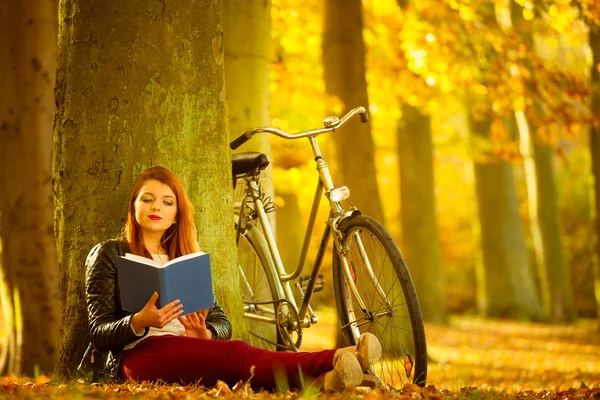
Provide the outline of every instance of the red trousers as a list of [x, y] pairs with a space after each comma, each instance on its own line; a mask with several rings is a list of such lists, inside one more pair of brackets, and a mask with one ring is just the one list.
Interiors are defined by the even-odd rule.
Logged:
[[124, 351], [121, 368], [121, 372], [125, 378], [132, 378], [138, 381], [155, 381], [160, 380], [170, 383], [190, 384], [198, 381], [203, 386], [214, 386], [219, 379], [231, 386], [241, 380], [245, 382], [251, 377], [251, 367], [255, 366], [254, 375], [251, 381], [252, 387], [257, 388], [271, 389], [276, 387], [276, 379], [286, 379], [291, 389], [301, 388], [300, 369], [304, 380], [309, 381], [332, 369], [333, 357], [336, 350], [326, 350], [315, 352], [274, 352], [253, 347], [245, 342], [241, 341], [199, 339], [182, 336], [167, 335], [149, 337], [140, 342], [132, 349]]

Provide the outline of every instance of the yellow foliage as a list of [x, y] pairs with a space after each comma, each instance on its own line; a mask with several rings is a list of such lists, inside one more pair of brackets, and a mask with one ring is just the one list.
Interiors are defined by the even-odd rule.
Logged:
[[[472, 256], [475, 246], [470, 226], [475, 212], [472, 176], [469, 167], [474, 158], [481, 160], [499, 156], [519, 164], [518, 149], [512, 136], [507, 133], [505, 122], [516, 109], [534, 117], [533, 104], [543, 104], [544, 110], [577, 110], [585, 108], [586, 96], [575, 82], [589, 73], [591, 58], [584, 45], [587, 41], [586, 27], [576, 16], [567, 0], [552, 1], [544, 15], [531, 0], [516, 0], [523, 8], [524, 19], [531, 20], [535, 35], [534, 45], [524, 42], [522, 34], [498, 23], [495, 11], [506, 7], [506, 2], [483, 0], [420, 0], [400, 9], [396, 0], [363, 0], [363, 35], [366, 46], [366, 75], [378, 181], [381, 193], [386, 193], [384, 208], [388, 228], [397, 239], [400, 234], [398, 164], [396, 149], [397, 122], [401, 118], [400, 99], [432, 116], [432, 137], [435, 147], [435, 191], [444, 261], [464, 269], [472, 268]], [[333, 112], [339, 115], [343, 107], [339, 99], [326, 94], [321, 57], [321, 42], [324, 2], [320, 0], [274, 0], [273, 5], [273, 51], [270, 82], [270, 111], [273, 125], [292, 132], [318, 127], [324, 117]], [[303, 216], [306, 220], [316, 184], [316, 173], [307, 141], [285, 141], [273, 137], [274, 177], [281, 190], [296, 190]], [[492, 119], [492, 140], [481, 138], [468, 142], [464, 102], [473, 96], [479, 100], [470, 110]], [[560, 137], [580, 135], [586, 130], [586, 120], [578, 121], [540, 120], [540, 131], [554, 144]], [[326, 136], [318, 138], [321, 150], [335, 176], [334, 148]], [[583, 6], [584, 12], [594, 6], [587, 1]], [[563, 117], [558, 113], [545, 111], [553, 118]], [[555, 75], [557, 71], [568, 71], [569, 75]], [[574, 82], [570, 88], [566, 82]]]

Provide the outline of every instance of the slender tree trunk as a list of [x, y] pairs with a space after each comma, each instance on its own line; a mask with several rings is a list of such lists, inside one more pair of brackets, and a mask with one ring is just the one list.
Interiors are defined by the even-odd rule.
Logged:
[[530, 130], [523, 115], [521, 114], [519, 126], [521, 142], [521, 152], [523, 156], [525, 173], [527, 184], [532, 234], [536, 257], [541, 298], [545, 313], [552, 319], [556, 321], [569, 322], [575, 320], [576, 312], [571, 283], [570, 273], [564, 261], [560, 236], [557, 195], [552, 159], [553, 155], [550, 146], [538, 142], [537, 135]]
[[[228, 109], [229, 137], [231, 141], [252, 127], [265, 126], [269, 124], [269, 75], [271, 40], [271, 0], [223, 0], [223, 20], [225, 44], [225, 77]], [[244, 152], [255, 151], [271, 155], [270, 134], [260, 134], [233, 152]], [[272, 178], [272, 168], [268, 168], [265, 172], [265, 179], [262, 183], [262, 187], [265, 193], [273, 199], [274, 193]], [[271, 213], [267, 215], [272, 228], [275, 228], [275, 214]]]
[[424, 319], [431, 322], [442, 323], [447, 322], [443, 288], [443, 274], [435, 206], [434, 187], [433, 152], [430, 117], [423, 114], [417, 109], [407, 104], [402, 105], [402, 119], [399, 123], [397, 135], [397, 148], [400, 171], [401, 212], [402, 230], [402, 252], [409, 268], [419, 296], [419, 300]]
[[[596, 315], [600, 320], [600, 218], [600, 128], [592, 124], [590, 128], [590, 149], [592, 161], [592, 173], [594, 180], [594, 190], [595, 196], [594, 209], [594, 216], [596, 235], [595, 241], [596, 249], [595, 253], [596, 255], [593, 265], [594, 290], [595, 294], [597, 307]], [[590, 46], [593, 54], [593, 61], [591, 71], [591, 83], [592, 93], [591, 110], [593, 114], [600, 115], [600, 91], [598, 88], [600, 84], [600, 74], [596, 66], [600, 64], [600, 27], [596, 26], [590, 26], [589, 39]]]
[[[494, 317], [509, 317], [519, 319], [537, 319], [541, 317], [542, 310], [537, 294], [532, 272], [528, 262], [523, 226], [519, 212], [519, 204], [511, 165], [489, 153], [475, 156], [474, 171], [481, 240], [482, 264], [477, 266], [476, 275], [478, 283], [477, 298], [479, 311], [485, 316]], [[470, 132], [473, 138], [478, 137], [479, 140], [486, 140], [490, 137], [491, 121], [487, 116], [469, 114]]]
[[[570, 273], [564, 259], [560, 234], [558, 199], [555, 180], [554, 168], [552, 163], [553, 155], [551, 146], [541, 141], [537, 134], [537, 127], [532, 125], [522, 111], [515, 111], [521, 144], [521, 152], [524, 162], [525, 176], [527, 184], [532, 236], [534, 244], [540, 288], [540, 294], [545, 313], [553, 320], [565, 322], [573, 321], [576, 317], [576, 311], [572, 288]], [[511, 0], [511, 12], [513, 24], [523, 39], [525, 45], [533, 52], [533, 24], [523, 18], [522, 7], [515, 2]], [[529, 65], [529, 72], [533, 77], [536, 73], [533, 67]], [[539, 108], [540, 104], [534, 104], [534, 108]]]
[[126, 215], [127, 203], [133, 181], [140, 172], [151, 165], [164, 165], [180, 176], [194, 206], [201, 248], [211, 253], [216, 296], [227, 312], [237, 333], [242, 328], [239, 282], [229, 278], [237, 275], [232, 224], [231, 170], [226, 119], [223, 56], [223, 33], [221, 27], [221, 2], [208, 0], [189, 2], [148, 2], [141, 0], [124, 2], [100, 0], [61, 0], [57, 84], [56, 91], [58, 110], [55, 128], [53, 175], [55, 182], [56, 226], [61, 272], [61, 293], [65, 311], [62, 323], [63, 333], [60, 356], [54, 373], [58, 379], [71, 378], [84, 349], [87, 330], [83, 286], [83, 268], [86, 255], [95, 243], [119, 234]]
[[[323, 63], [326, 88], [327, 92], [339, 97], [344, 105], [344, 113], [357, 106], [369, 106], [365, 73], [365, 48], [362, 33], [363, 32], [361, 0], [326, 0], [325, 5], [325, 14], [323, 40]], [[383, 223], [383, 212], [377, 183], [374, 159], [375, 152], [370, 123], [363, 124], [357, 119], [349, 123], [348, 127], [335, 134], [337, 159], [343, 180], [342, 184], [350, 188], [352, 202], [366, 214]]]
[[[343, 114], [356, 106], [369, 106], [365, 71], [365, 48], [362, 33], [362, 8], [360, 0], [326, 0], [323, 39], [323, 65], [326, 88], [327, 92], [338, 97], [343, 104]], [[374, 159], [375, 150], [371, 132], [371, 122], [364, 124], [355, 119], [343, 130], [334, 134], [336, 149], [336, 156], [342, 180], [339, 184], [344, 184], [350, 188], [352, 202], [364, 213], [384, 223], [382, 207], [377, 183]], [[338, 326], [336, 336], [337, 346], [346, 345]]]
[[[225, 75], [227, 99], [229, 115], [230, 140], [234, 139], [250, 128], [269, 124], [269, 75], [271, 40], [271, 5], [270, 0], [223, 0], [223, 20], [225, 44]], [[259, 151], [269, 154], [270, 148], [270, 135], [264, 134], [255, 137], [236, 151]]]
[[56, 60], [57, 5], [55, 1], [28, 1], [0, 0], [0, 69], [0, 84], [2, 95], [0, 99], [0, 132], [2, 145], [0, 149], [0, 194], [0, 228], [2, 244], [2, 288], [0, 292], [3, 310], [6, 350], [3, 355], [2, 372], [11, 374], [30, 376], [39, 373], [51, 374], [57, 356], [59, 341], [60, 304], [58, 300], [58, 264], [52, 223], [53, 213], [51, 178], [52, 127], [55, 108], [53, 95]]

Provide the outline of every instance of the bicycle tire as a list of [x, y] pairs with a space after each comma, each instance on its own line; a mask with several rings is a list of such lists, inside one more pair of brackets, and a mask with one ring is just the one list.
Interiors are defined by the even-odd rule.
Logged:
[[[266, 241], [261, 232], [253, 225], [242, 233], [237, 248], [242, 294], [245, 307], [250, 306], [259, 307], [266, 312], [255, 312], [264, 315], [275, 314], [276, 302], [284, 298], [283, 294], [278, 292], [273, 273], [274, 269], [274, 263], [271, 258]], [[283, 342], [276, 325], [251, 319], [245, 317], [248, 334], [247, 342], [254, 346], [275, 351], [281, 349]], [[245, 284], [242, 270], [249, 284]], [[270, 302], [270, 304], [257, 304]]]
[[[422, 316], [415, 288], [405, 262], [399, 250], [389, 234], [382, 225], [372, 218], [362, 215], [358, 215], [341, 222], [342, 248], [348, 250], [347, 256], [353, 280], [371, 315], [363, 312], [351, 292], [338, 253], [334, 252], [332, 265], [337, 312], [344, 335], [349, 344], [354, 345], [359, 335], [365, 332], [371, 332], [379, 338], [382, 345], [383, 353], [382, 360], [374, 366], [371, 372], [376, 374], [384, 385], [388, 387], [398, 388], [409, 382], [424, 387], [427, 376], [427, 357], [425, 333]], [[377, 318], [372, 316], [385, 309], [382, 299], [364, 265], [358, 259], [358, 246], [354, 238], [354, 232], [359, 234], [377, 280], [392, 305], [392, 313]], [[377, 262], [382, 265], [373, 265]]]

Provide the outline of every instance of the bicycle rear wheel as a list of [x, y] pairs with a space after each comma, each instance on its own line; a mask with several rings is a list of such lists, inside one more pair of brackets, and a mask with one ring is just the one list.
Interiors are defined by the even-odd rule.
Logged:
[[[333, 266], [334, 288], [338, 314], [344, 335], [350, 344], [355, 344], [358, 337], [365, 332], [369, 332], [377, 336], [382, 344], [383, 354], [381, 361], [376, 364], [371, 372], [376, 374], [384, 385], [398, 388], [407, 383], [414, 383], [424, 387], [427, 375], [427, 360], [425, 332], [420, 307], [414, 286], [408, 270], [400, 252], [387, 231], [375, 220], [367, 216], [359, 215], [350, 218], [341, 224], [342, 237], [342, 248], [347, 250], [346, 258], [350, 270], [350, 274], [360, 296], [366, 306], [366, 310], [361, 309], [356, 297], [352, 294], [340, 259], [341, 255], [333, 254]], [[369, 264], [373, 273], [369, 274]]]
[[282, 343], [281, 338], [277, 331], [277, 325], [252, 318], [254, 316], [275, 319], [277, 302], [283, 297], [277, 291], [272, 271], [274, 271], [272, 258], [270, 257], [265, 239], [256, 227], [252, 225], [248, 229], [242, 232], [237, 248], [238, 255], [239, 269], [246, 322], [249, 335], [248, 341], [252, 346], [276, 351]]

